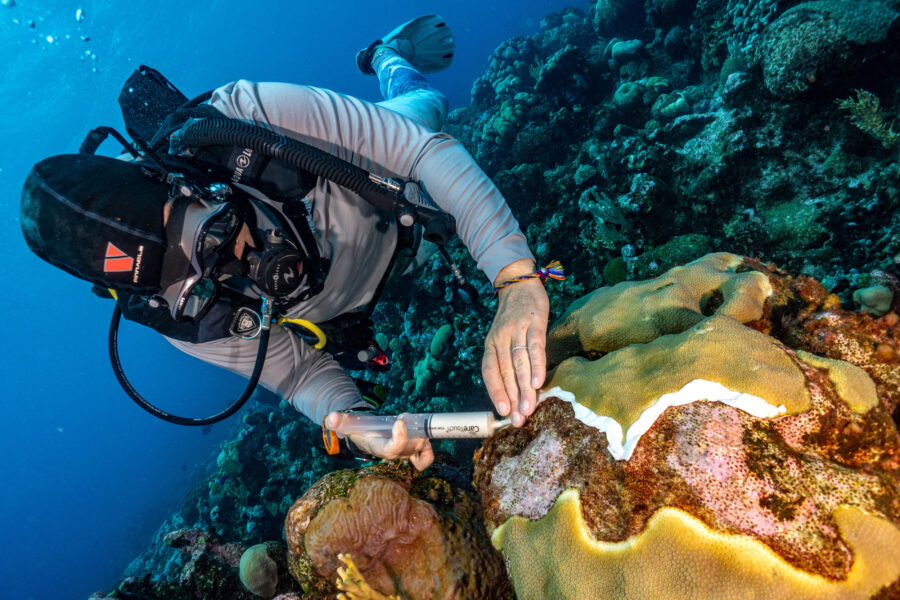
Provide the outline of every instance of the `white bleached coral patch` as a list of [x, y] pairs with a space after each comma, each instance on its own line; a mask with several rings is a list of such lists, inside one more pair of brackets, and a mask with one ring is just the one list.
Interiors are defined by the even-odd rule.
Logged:
[[720, 402], [743, 411], [757, 418], [771, 418], [787, 412], [784, 405], [775, 406], [761, 398], [750, 394], [732, 391], [721, 384], [701, 379], [695, 379], [684, 386], [678, 391], [662, 395], [655, 403], [643, 411], [640, 416], [629, 428], [623, 439], [623, 430], [621, 424], [611, 417], [599, 415], [577, 401], [574, 394], [557, 386], [540, 394], [538, 402], [550, 397], [558, 398], [572, 404], [577, 419], [587, 425], [598, 429], [607, 435], [609, 453], [617, 460], [628, 460], [641, 437], [667, 408], [703, 400]]

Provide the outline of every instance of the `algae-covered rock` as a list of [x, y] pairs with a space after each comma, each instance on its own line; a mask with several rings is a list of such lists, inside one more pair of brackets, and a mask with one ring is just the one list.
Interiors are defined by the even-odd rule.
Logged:
[[815, 0], [800, 4], [788, 10], [766, 28], [758, 52], [762, 65], [765, 84], [770, 92], [780, 98], [786, 99], [798, 95], [815, 83], [836, 81], [866, 60], [878, 60], [877, 45], [885, 40], [899, 12], [876, 0]]
[[795, 200], [776, 204], [767, 209], [764, 213], [765, 230], [771, 240], [787, 250], [809, 248], [821, 243], [828, 236], [829, 232], [827, 228], [819, 222], [822, 214], [818, 206], [808, 202]]
[[878, 317], [885, 315], [890, 311], [894, 300], [894, 293], [889, 287], [882, 285], [877, 285], [857, 290], [853, 294], [853, 300], [859, 306], [861, 310], [865, 310]]
[[621, 257], [615, 257], [604, 266], [603, 273], [603, 280], [608, 286], [612, 286], [627, 280], [627, 270], [625, 260]]
[[251, 546], [240, 556], [239, 571], [240, 579], [245, 588], [257, 596], [264, 598], [271, 598], [280, 592], [290, 591], [293, 583], [287, 571], [286, 548], [281, 542], [267, 542]]
[[613, 102], [616, 107], [624, 111], [636, 109], [642, 105], [643, 101], [643, 95], [644, 91], [643, 86], [638, 83], [632, 82], [625, 82], [617, 89], [613, 97]]
[[[608, 350], [594, 360], [572, 355], [551, 372], [537, 410], [523, 428], [503, 430], [485, 443], [477, 457], [475, 477], [494, 545], [504, 553], [518, 598], [703, 599], [736, 598], [835, 599], [887, 598], [900, 584], [900, 438], [890, 414], [896, 390], [882, 372], [787, 347], [767, 331], [803, 330], [805, 307], [827, 306], [829, 295], [806, 278], [792, 279], [756, 262], [718, 253], [645, 283], [643, 288], [622, 284], [578, 302], [551, 331], [551, 338], [580, 337], [580, 347]], [[643, 322], [668, 323], [652, 335]], [[899, 317], [886, 322], [899, 339]], [[813, 336], [827, 341], [827, 324]], [[678, 315], [684, 311], [695, 312], [693, 321]], [[842, 346], [848, 338], [830, 338]], [[840, 324], [838, 312], [829, 321]]]
[[585, 89], [587, 84], [584, 79], [585, 65], [585, 60], [578, 48], [572, 45], [567, 45], [549, 57], [540, 72], [535, 85], [536, 91], [553, 96], [565, 96], [573, 99], [580, 91]]
[[[713, 251], [713, 243], [708, 237], [701, 234], [686, 234], [673, 237], [663, 245], [648, 250], [638, 256], [633, 265], [633, 272], [636, 279], [644, 279], [656, 276], [676, 266], [686, 264], [698, 259]], [[614, 285], [617, 281], [611, 283], [604, 277], [608, 285]]]
[[407, 599], [486, 599], [507, 597], [508, 587], [500, 555], [489, 545], [477, 500], [473, 495], [441, 479], [416, 472], [408, 464], [397, 461], [351, 471], [340, 471], [327, 475], [308, 490], [289, 511], [285, 524], [291, 573], [311, 597], [333, 597], [338, 591], [334, 584], [339, 568], [344, 568], [338, 554], [350, 555], [364, 582], [380, 594], [400, 596]]

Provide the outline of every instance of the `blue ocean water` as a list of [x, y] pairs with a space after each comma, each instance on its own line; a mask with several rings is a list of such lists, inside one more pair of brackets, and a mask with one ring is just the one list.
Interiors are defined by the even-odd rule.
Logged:
[[[0, 563], [0, 599], [86, 598], [92, 591], [110, 587], [130, 560], [143, 549], [162, 520], [179, 507], [184, 494], [235, 424], [218, 424], [209, 435], [158, 421], [137, 408], [117, 386], [107, 359], [106, 339], [111, 303], [92, 296], [90, 286], [47, 265], [28, 252], [18, 226], [18, 204], [21, 185], [32, 164], [49, 155], [76, 151], [86, 131], [99, 124], [122, 126], [116, 100], [123, 80], [141, 63], [156, 67], [190, 97], [237, 78], [290, 81], [326, 87], [373, 100], [379, 99], [375, 80], [358, 74], [354, 60], [356, 50], [403, 20], [429, 12], [439, 12], [454, 26], [458, 49], [453, 67], [431, 79], [446, 92], [452, 107], [466, 106], [473, 80], [486, 69], [489, 53], [506, 38], [536, 32], [542, 16], [571, 4], [562, 0], [526, 0], [499, 2], [460, 0], [451, 3], [389, 0], [335, 3], [217, 0], [198, 2], [163, 0], [155, 2], [30, 0], [0, 1], [0, 225], [2, 349], [3, 418], [0, 422], [0, 470], [3, 559]], [[141, 391], [168, 409], [196, 415], [214, 412], [242, 389], [242, 380], [177, 353], [162, 340], [127, 323], [122, 330], [122, 352], [127, 370]], [[114, 143], [107, 143], [106, 152], [118, 151]]]

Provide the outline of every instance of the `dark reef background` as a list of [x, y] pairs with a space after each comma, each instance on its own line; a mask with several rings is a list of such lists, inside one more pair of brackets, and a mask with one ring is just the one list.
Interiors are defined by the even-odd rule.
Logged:
[[[525, 33], [501, 42], [472, 83], [470, 102], [457, 102], [445, 129], [460, 139], [504, 193], [540, 261], [561, 260], [569, 276], [565, 282], [549, 286], [553, 318], [575, 299], [598, 286], [651, 277], [715, 250], [746, 254], [819, 279], [849, 307], [855, 290], [879, 283], [898, 291], [896, 275], [900, 270], [900, 141], [895, 122], [900, 106], [900, 3], [896, 0], [757, 0], [598, 0], [564, 9], [547, 4], [543, 19]], [[185, 528], [213, 529], [222, 540], [247, 545], [280, 538], [285, 511], [322, 474], [345, 465], [322, 458], [312, 447], [320, 432], [270, 395], [260, 394], [235, 431], [217, 432], [223, 442], [214, 465], [205, 468], [201, 452], [196, 453], [201, 479], [160, 527], [152, 544], [125, 570], [128, 576], [178, 580], [188, 556], [164, 544], [166, 533]], [[385, 412], [463, 410], [489, 406], [480, 383], [481, 345], [495, 308], [487, 285], [458, 244], [451, 250], [483, 295], [475, 306], [461, 306], [447, 292], [448, 270], [438, 258], [388, 291], [376, 314], [380, 342], [389, 349], [395, 366], [375, 379], [393, 392]], [[465, 482], [473, 444], [445, 442], [438, 445], [448, 473]], [[153, 597], [180, 597], [175, 583]]]
[[[50, 155], [76, 151], [88, 130], [101, 124], [121, 127], [122, 119], [116, 101], [122, 84], [139, 64], [153, 65], [190, 96], [242, 77], [260, 81], [290, 81], [326, 87], [372, 100], [381, 99], [374, 78], [361, 76], [354, 61], [356, 51], [407, 18], [437, 11], [455, 26], [459, 47], [453, 68], [434, 77], [455, 107], [467, 105], [472, 82], [485, 68], [489, 53], [506, 38], [535, 31], [545, 13], [565, 7], [569, 0], [528, 0], [517, 2], [513, 11], [506, 2], [391, 0], [345, 3], [224, 0], [131, 2], [123, 0], [1, 0], [0, 5], [0, 218], [0, 253], [3, 257], [0, 302], [5, 337], [0, 357], [4, 418], [0, 420], [0, 485], [0, 511], [6, 519], [0, 538], [5, 551], [0, 568], [2, 599], [84, 598], [95, 590], [112, 586], [129, 562], [145, 549], [163, 520], [182, 505], [186, 493], [213, 470], [220, 445], [236, 436], [240, 417], [218, 425], [206, 436], [196, 429], [176, 427], [154, 419], [130, 402], [114, 379], [107, 356], [106, 341], [111, 305], [90, 293], [90, 286], [48, 265], [29, 252], [23, 241], [18, 218], [21, 186], [32, 164]], [[242, 387], [241, 379], [181, 354], [152, 332], [127, 323], [122, 332], [122, 354], [127, 372], [141, 391], [169, 410], [198, 415], [214, 413]], [[100, 151], [117, 154], [117, 145], [108, 142]], [[296, 450], [305, 452], [311, 441], [302, 437]], [[285, 419], [300, 419], [294, 412], [285, 412]]]

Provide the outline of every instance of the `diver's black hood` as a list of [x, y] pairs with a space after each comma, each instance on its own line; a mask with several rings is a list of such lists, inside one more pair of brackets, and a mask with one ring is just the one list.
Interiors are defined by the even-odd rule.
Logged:
[[141, 294], [154, 294], [159, 291], [163, 260], [166, 249], [163, 209], [168, 197], [168, 184], [147, 174], [141, 165], [108, 157], [85, 154], [70, 154], [50, 157], [36, 164], [25, 181], [20, 208], [21, 227], [28, 246], [37, 256], [75, 276], [103, 287]]

